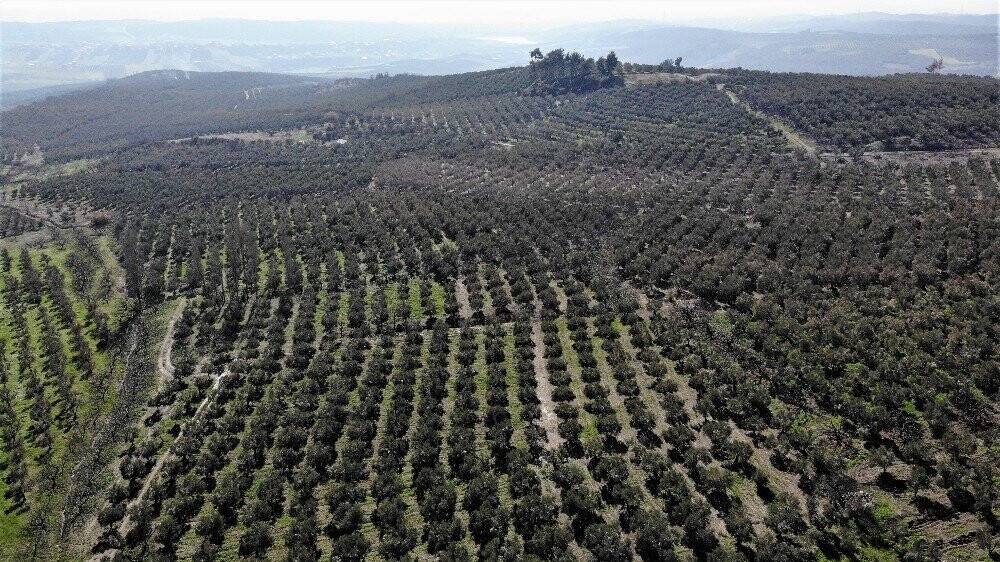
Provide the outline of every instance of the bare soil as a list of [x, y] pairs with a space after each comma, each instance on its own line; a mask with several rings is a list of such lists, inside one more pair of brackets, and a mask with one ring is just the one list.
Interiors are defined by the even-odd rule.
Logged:
[[888, 151], [866, 152], [862, 155], [865, 161], [873, 163], [892, 163], [900, 165], [911, 164], [917, 164], [922, 166], [944, 164], [955, 162], [965, 163], [972, 158], [978, 158], [987, 159], [1000, 158], [1000, 148], [985, 148], [981, 149], [947, 150], [943, 151]]
[[692, 82], [703, 82], [712, 77], [717, 76], [722, 76], [721, 74], [712, 72], [695, 75], [689, 75], [680, 73], [660, 72], [655, 73], [637, 73], [624, 75], [626, 86], [637, 86], [651, 84]]
[[536, 320], [532, 322], [532, 337], [535, 355], [533, 361], [537, 382], [537, 392], [540, 403], [541, 415], [540, 424], [545, 429], [547, 437], [547, 449], [556, 450], [562, 443], [562, 439], [558, 432], [558, 417], [554, 412], [555, 404], [552, 398], [553, 387], [549, 379], [549, 374], [545, 360], [545, 345], [540, 321]]
[[157, 371], [161, 382], [172, 378], [175, 368], [172, 362], [171, 356], [173, 348], [176, 323], [180, 317], [187, 302], [182, 299], [180, 303], [173, 312], [167, 324], [163, 340], [161, 344], [157, 359]]
[[467, 319], [471, 317], [473, 313], [469, 297], [468, 291], [462, 279], [457, 279], [455, 289], [456, 296], [459, 306], [459, 316], [463, 319]]
[[750, 445], [753, 451], [751, 461], [756, 468], [766, 475], [770, 484], [778, 491], [788, 493], [797, 500], [801, 512], [806, 516], [806, 496], [798, 485], [799, 481], [798, 475], [785, 472], [775, 467], [770, 460], [770, 455], [768, 451], [758, 446], [741, 428], [730, 422], [733, 432], [733, 440], [745, 442]]
[[772, 128], [773, 128], [782, 134], [793, 148], [800, 150], [813, 157], [817, 157], [820, 151], [816, 142], [795, 129], [790, 125], [777, 117], [760, 111], [752, 107], [750, 104], [738, 97], [736, 93], [731, 90], [726, 88], [724, 84], [717, 84], [717, 88], [728, 96], [733, 104], [740, 106], [750, 113], [769, 122]]

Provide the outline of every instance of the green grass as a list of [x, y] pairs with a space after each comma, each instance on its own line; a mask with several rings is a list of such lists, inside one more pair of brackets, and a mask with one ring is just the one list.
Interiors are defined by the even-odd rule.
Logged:
[[130, 315], [135, 306], [134, 300], [126, 298], [122, 290], [124, 286], [124, 271], [114, 256], [113, 243], [109, 237], [103, 236], [98, 239], [98, 245], [101, 255], [103, 267], [112, 283], [112, 289], [105, 301], [99, 302], [98, 308], [108, 317], [109, 327], [113, 333], [118, 331], [124, 322]]
[[441, 285], [435, 281], [432, 282], [431, 301], [434, 307], [434, 314], [440, 317], [444, 317], [446, 313], [445, 307], [446, 299], [446, 289]]
[[312, 280], [317, 293], [317, 304], [314, 313], [314, 317], [313, 328], [318, 338], [325, 336], [323, 323], [330, 295], [327, 287], [325, 269], [325, 264], [321, 264], [320, 269], [320, 279]]
[[583, 409], [582, 404], [585, 399], [584, 390], [584, 384], [581, 378], [581, 369], [577, 354], [571, 343], [571, 338], [565, 317], [561, 316], [554, 321], [557, 325], [565, 359], [567, 364], [567, 370], [571, 376], [570, 386], [577, 398], [573, 401], [579, 408], [579, 420], [582, 426], [581, 440], [585, 443], [590, 443], [599, 437], [599, 432], [596, 426], [596, 419], [593, 414]]
[[411, 318], [420, 318], [424, 315], [424, 311], [422, 310], [420, 285], [419, 281], [415, 279], [411, 279], [408, 284], [408, 301], [410, 310], [409, 311]]
[[[413, 446], [408, 449], [408, 460], [404, 462], [400, 477], [403, 487], [402, 499], [408, 504], [405, 516], [408, 526], [420, 530], [424, 528], [424, 520], [420, 512], [413, 484], [413, 466], [412, 462]], [[430, 357], [430, 334], [426, 332], [422, 342], [421, 351], [422, 366], [417, 370], [414, 386], [414, 410], [411, 415], [407, 439], [412, 446], [414, 432], [418, 423], [419, 412], [415, 409], [420, 398], [425, 379], [426, 366]], [[420, 540], [414, 552], [418, 556], [426, 556], [426, 545]]]
[[873, 515], [875, 519], [879, 524], [884, 525], [888, 523], [895, 515], [895, 508], [890, 504], [883, 501], [878, 501], [873, 508]]
[[475, 334], [475, 340], [477, 344], [477, 349], [474, 364], [473, 362], [475, 389], [475, 395], [479, 403], [479, 409], [477, 413], [479, 420], [475, 427], [476, 441], [476, 450], [477, 454], [489, 456], [489, 447], [485, 439], [486, 429], [482, 421], [487, 410], [488, 368], [486, 361], [485, 334], [482, 330], [477, 330]]
[[506, 382], [508, 390], [508, 401], [513, 431], [512, 440], [512, 447], [523, 449], [527, 447], [527, 443], [524, 431], [523, 407], [518, 396], [519, 384], [515, 358], [516, 351], [514, 334], [512, 325], [506, 327], [504, 335], [504, 363], [506, 371]]
[[861, 547], [860, 551], [859, 560], [863, 562], [896, 562], [899, 558], [893, 550], [869, 545]]
[[[270, 263], [266, 256], [268, 255], [262, 253], [259, 266], [258, 267], [258, 287], [264, 287], [270, 270]], [[185, 269], [187, 266], [187, 261], [186, 260], [183, 265]]]
[[340, 304], [338, 312], [338, 324], [341, 326], [347, 326], [350, 308], [350, 300], [351, 296], [349, 291], [342, 291], [340, 294]]
[[[66, 373], [72, 380], [72, 389], [79, 401], [75, 424], [65, 430], [52, 423], [53, 443], [48, 466], [55, 467], [53, 492], [40, 495], [36, 484], [27, 491], [32, 512], [43, 514], [49, 529], [57, 527], [73, 451], [89, 443], [90, 421], [105, 412], [112, 403], [113, 388], [109, 388], [108, 396], [95, 397], [93, 385], [99, 376], [111, 381], [109, 350], [98, 350], [85, 299], [94, 299], [98, 309], [108, 314], [111, 329], [117, 329], [126, 317], [130, 304], [121, 292], [121, 286], [116, 282], [121, 270], [114, 257], [109, 239], [100, 236], [97, 241], [100, 258], [95, 274], [81, 295], [75, 290], [72, 273], [67, 264], [70, 253], [76, 249], [74, 240], [58, 240], [30, 250], [33, 265], [45, 281], [41, 260], [43, 255], [63, 274], [64, 288], [71, 305], [70, 317], [64, 318], [47, 290], [42, 293], [39, 304], [26, 305], [25, 316], [27, 335], [33, 355], [32, 366], [42, 379], [45, 395], [57, 415], [61, 410], [61, 405], [57, 405], [58, 390], [44, 366], [41, 311], [46, 311], [59, 344], [60, 352], [66, 359]], [[15, 394], [21, 435], [25, 442], [29, 482], [36, 482], [43, 472], [36, 457], [39, 453], [28, 433], [29, 426], [28, 405], [24, 395], [24, 382], [18, 375], [20, 367], [15, 351], [16, 343], [11, 324], [11, 313], [4, 301], [0, 306], [0, 338], [8, 344], [5, 359], [10, 369], [8, 383]], [[0, 479], [0, 559], [15, 559], [18, 548], [25, 545], [27, 520], [31, 513], [9, 512], [11, 506], [4, 496], [7, 489], [7, 484]], [[91, 378], [86, 379], [76, 360], [75, 347], [72, 343], [72, 324], [80, 325], [85, 343], [91, 350], [94, 368]], [[0, 276], [0, 290], [7, 286], [9, 276], [22, 276], [18, 257], [22, 248], [15, 244], [9, 247], [14, 257], [11, 270]], [[6, 460], [6, 454], [0, 450], [0, 459]]]
[[391, 318], [398, 315], [400, 301], [399, 288], [399, 284], [396, 282], [390, 282], [385, 286], [384, 291], [387, 310]]
[[367, 490], [366, 497], [362, 505], [362, 511], [364, 519], [361, 528], [365, 535], [372, 545], [371, 552], [374, 553], [378, 549], [379, 540], [377, 528], [372, 521], [372, 515], [376, 507], [376, 502], [371, 492], [371, 488], [374, 482], [375, 475], [371, 468], [386, 429], [386, 422], [390, 413], [395, 384], [395, 375], [402, 359], [403, 347], [401, 339], [397, 337], [394, 343], [394, 350], [392, 360], [393, 368], [386, 385], [383, 389], [376, 434], [372, 444], [372, 454], [367, 463], [369, 471], [369, 478], [366, 486]]

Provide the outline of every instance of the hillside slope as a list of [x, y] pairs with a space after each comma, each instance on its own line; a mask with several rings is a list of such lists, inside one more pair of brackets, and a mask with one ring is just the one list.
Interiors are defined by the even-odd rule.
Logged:
[[324, 80], [275, 74], [226, 72], [206, 73], [166, 70], [143, 73], [17, 107], [0, 114], [4, 131], [3, 142], [8, 151], [23, 152], [38, 144], [45, 151], [58, 155], [62, 149], [81, 153], [141, 142], [187, 136], [199, 132], [291, 127], [301, 123], [310, 101], [326, 97], [336, 86]]
[[[306, 135], [222, 135], [122, 146], [95, 159], [4, 168], [0, 219], [0, 558], [219, 560], [726, 560], [986, 560], [1000, 553], [1000, 380], [1000, 159], [996, 151], [957, 150], [944, 161], [861, 159], [857, 149], [903, 124], [918, 133], [957, 123], [944, 140], [959, 145], [982, 137], [954, 115], [977, 114], [982, 101], [977, 78], [910, 76], [864, 79], [633, 66], [640, 74], [620, 76], [617, 65], [567, 90], [567, 71], [591, 66], [576, 56], [565, 66], [539, 64], [535, 66], [437, 78], [397, 77], [303, 87], [305, 102], [264, 116], [320, 112]], [[179, 114], [192, 99], [229, 100], [234, 88], [300, 91], [281, 77], [204, 76], [211, 84], [164, 106]], [[853, 153], [826, 158], [792, 140], [810, 134], [837, 145], [845, 122], [865, 133], [846, 138]], [[163, 76], [140, 76], [129, 92], [163, 89]], [[87, 108], [77, 121], [120, 122]]]
[[[503, 98], [514, 100], [532, 96], [542, 76], [530, 67], [514, 67], [487, 71], [440, 76], [404, 75], [330, 81], [287, 75], [252, 73], [202, 73], [173, 70], [143, 73], [90, 88], [54, 96], [0, 113], [4, 134], [1, 142], [7, 162], [38, 157], [33, 148], [38, 145], [44, 159], [55, 161], [97, 155], [119, 147], [207, 134], [281, 130], [309, 127], [311, 136], [319, 128], [333, 126], [367, 112], [453, 104], [457, 107], [475, 100]], [[785, 120], [835, 151], [863, 147], [870, 149], [932, 149], [1000, 147], [997, 112], [1000, 89], [997, 79], [956, 76], [906, 75], [878, 78], [753, 72], [736, 69], [704, 74], [708, 80], [737, 93], [756, 108]], [[648, 65], [630, 66], [636, 81], [659, 80], [661, 68]], [[705, 72], [688, 68], [689, 75]]]

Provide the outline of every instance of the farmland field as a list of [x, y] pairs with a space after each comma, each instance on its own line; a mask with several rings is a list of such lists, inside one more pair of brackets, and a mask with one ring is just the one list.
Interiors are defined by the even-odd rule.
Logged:
[[[441, 77], [381, 77], [332, 86], [268, 76], [199, 74], [143, 108], [116, 106], [156, 87], [156, 76], [44, 101], [2, 114], [20, 129], [4, 138], [4, 191], [0, 201], [0, 438], [0, 559], [95, 560], [983, 560], [998, 553], [1000, 429], [1000, 158], [1000, 130], [987, 114], [996, 79], [924, 76], [855, 79], [676, 68], [666, 81], [657, 68], [598, 60], [598, 75], [546, 56], [527, 67]], [[847, 135], [815, 106], [846, 89], [845, 112], [880, 118], [862, 134]], [[950, 150], [946, 159], [860, 157], [870, 146]], [[233, 96], [255, 103], [244, 91], [260, 82], [260, 106], [231, 110]], [[131, 110], [161, 115], [132, 132]], [[802, 149], [775, 120], [826, 152]], [[966, 124], [943, 132], [940, 123], [957, 115]], [[85, 122], [88, 134], [53, 123]], [[205, 124], [181, 113], [194, 104]]]

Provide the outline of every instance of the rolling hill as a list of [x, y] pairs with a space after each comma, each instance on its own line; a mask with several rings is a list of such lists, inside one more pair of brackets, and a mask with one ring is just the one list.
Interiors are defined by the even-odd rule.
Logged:
[[918, 74], [866, 77], [633, 64], [553, 50], [522, 66], [444, 76], [388, 76], [335, 82], [278, 74], [156, 71], [49, 98], [1, 113], [5, 141], [42, 146], [28, 158], [8, 147], [0, 181], [0, 559], [85, 560], [716, 560], [988, 560], [1000, 553], [1000, 322], [1000, 131], [994, 118], [996, 78]]
[[592, 57], [614, 49], [633, 62], [654, 64], [680, 55], [697, 67], [742, 67], [761, 70], [872, 75], [921, 71], [934, 57], [946, 58], [944, 72], [997, 76], [997, 16], [918, 16], [874, 14], [799, 20], [707, 24], [699, 27], [636, 21], [609, 22], [548, 29], [540, 27], [395, 25], [358, 22], [268, 22], [231, 19], [182, 22], [118, 21], [51, 23], [4, 22], [3, 90], [7, 92], [75, 82], [103, 81], [150, 70], [175, 69], [209, 72], [228, 71], [289, 73], [329, 77], [366, 77], [379, 73], [451, 74], [520, 64], [526, 51], [536, 46], [548, 50], [570, 42]]

